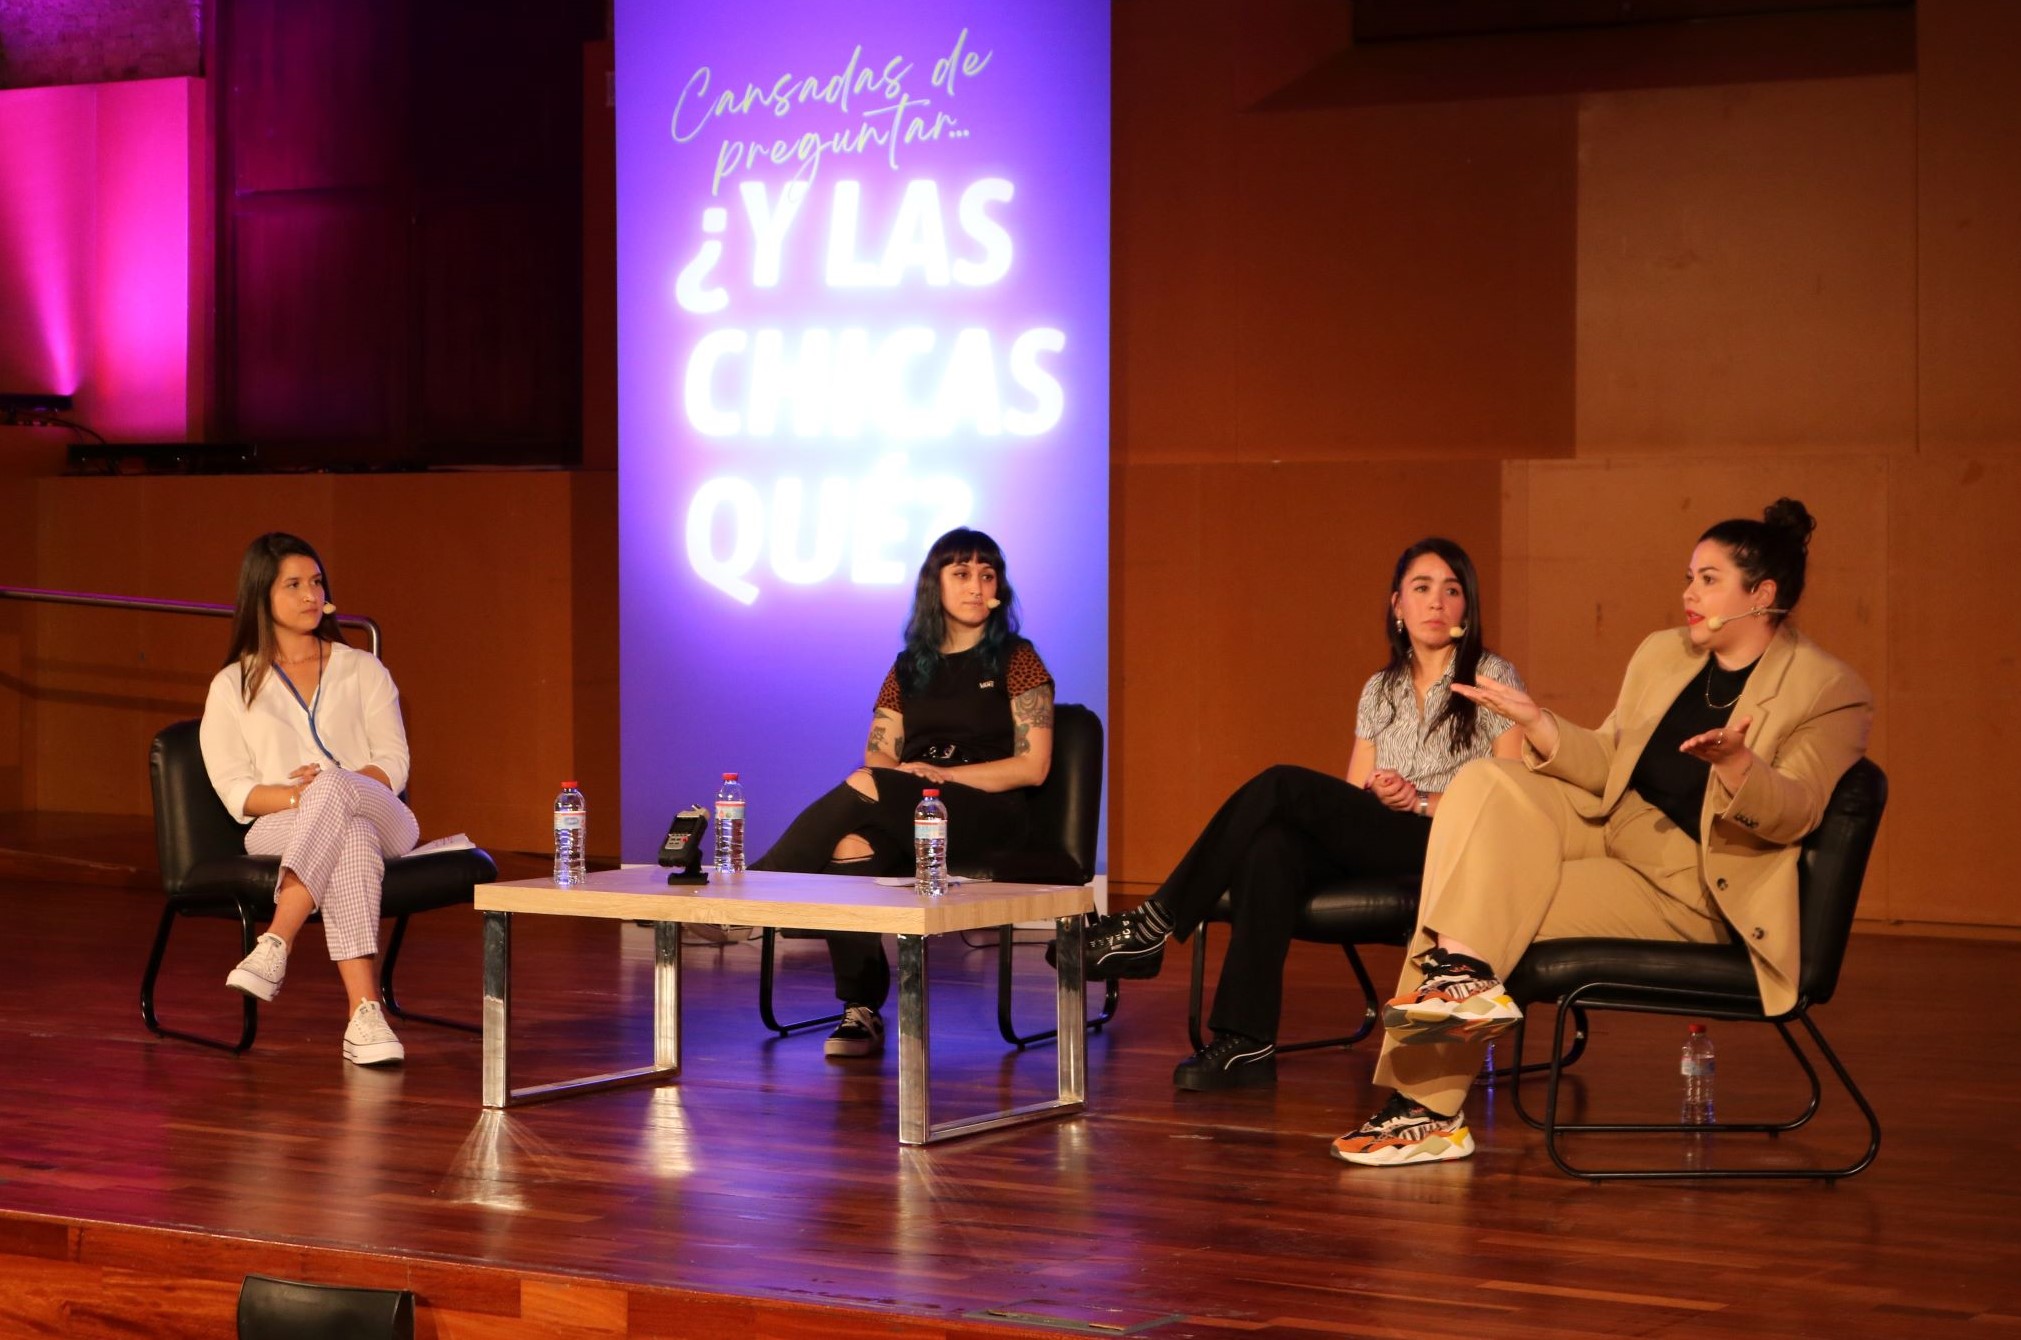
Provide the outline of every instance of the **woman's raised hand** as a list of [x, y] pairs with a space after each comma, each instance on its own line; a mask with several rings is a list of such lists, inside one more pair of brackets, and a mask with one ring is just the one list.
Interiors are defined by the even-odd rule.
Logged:
[[1450, 686], [1452, 691], [1502, 716], [1517, 726], [1527, 729], [1542, 719], [1543, 711], [1524, 690], [1484, 676], [1474, 685], [1455, 683]]
[[1524, 734], [1530, 745], [1546, 758], [1555, 755], [1558, 741], [1556, 720], [1547, 713], [1523, 690], [1483, 675], [1475, 685], [1453, 683], [1450, 690], [1505, 718]]

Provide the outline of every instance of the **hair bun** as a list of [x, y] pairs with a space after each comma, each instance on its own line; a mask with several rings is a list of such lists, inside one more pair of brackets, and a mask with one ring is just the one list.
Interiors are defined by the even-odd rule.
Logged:
[[1802, 549], [1806, 549], [1817, 524], [1802, 502], [1788, 497], [1781, 497], [1764, 509], [1763, 520], [1766, 525], [1785, 533], [1786, 537]]

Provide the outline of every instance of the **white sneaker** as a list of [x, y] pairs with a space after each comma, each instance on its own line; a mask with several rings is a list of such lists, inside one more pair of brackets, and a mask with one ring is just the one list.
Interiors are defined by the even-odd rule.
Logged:
[[404, 1060], [404, 1048], [386, 1021], [381, 1003], [367, 1000], [359, 1004], [346, 1029], [343, 1048], [345, 1059], [360, 1066], [374, 1066], [396, 1064]]
[[280, 991], [286, 973], [288, 949], [286, 942], [275, 934], [268, 932], [260, 936], [253, 950], [228, 974], [227, 986], [263, 1001], [272, 1001]]
[[824, 1056], [834, 1058], [855, 1058], [876, 1055], [882, 1052], [884, 1044], [884, 1024], [877, 1010], [867, 1005], [851, 1003], [846, 1005], [842, 1021], [824, 1042]]

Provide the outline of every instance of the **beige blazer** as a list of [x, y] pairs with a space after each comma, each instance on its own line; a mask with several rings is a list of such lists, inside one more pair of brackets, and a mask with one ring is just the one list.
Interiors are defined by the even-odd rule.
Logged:
[[[1708, 783], [1701, 820], [1701, 879], [1750, 952], [1765, 1006], [1773, 1014], [1794, 1005], [1799, 967], [1797, 845], [1819, 822], [1837, 780], [1864, 752], [1873, 715], [1871, 692], [1855, 672], [1785, 623], [1771, 641], [1732, 710], [1731, 721], [1751, 718], [1746, 741], [1760, 759], [1736, 793], [1728, 790], [1714, 775]], [[1561, 779], [1583, 792], [1574, 805], [1587, 818], [1604, 818], [1621, 800], [1640, 754], [1675, 698], [1706, 672], [1706, 652], [1693, 647], [1683, 627], [1648, 636], [1631, 659], [1614, 710], [1596, 731], [1558, 720], [1560, 744], [1548, 761], [1526, 747], [1525, 758], [1532, 770]]]

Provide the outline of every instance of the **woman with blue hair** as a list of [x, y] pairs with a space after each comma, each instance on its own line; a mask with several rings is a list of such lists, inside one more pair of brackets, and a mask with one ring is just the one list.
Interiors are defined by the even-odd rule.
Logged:
[[[936, 786], [949, 813], [950, 862], [1016, 847], [1025, 836], [1030, 792], [1046, 779], [1053, 755], [1054, 680], [1029, 641], [1020, 636], [1016, 602], [1001, 547], [983, 532], [959, 527], [937, 538], [919, 570], [904, 643], [878, 693], [860, 768], [804, 810], [752, 869], [864, 875], [906, 874], [913, 869], [912, 820], [924, 789]], [[823, 1047], [829, 1057], [864, 1057], [882, 1051], [884, 1028], [879, 1011], [889, 994], [890, 971], [880, 935], [837, 931], [826, 935], [844, 1016]]]

